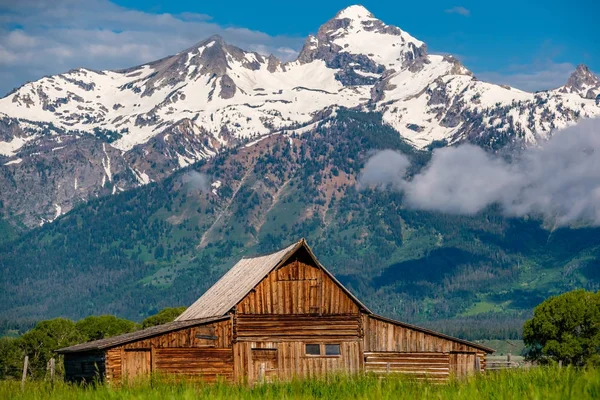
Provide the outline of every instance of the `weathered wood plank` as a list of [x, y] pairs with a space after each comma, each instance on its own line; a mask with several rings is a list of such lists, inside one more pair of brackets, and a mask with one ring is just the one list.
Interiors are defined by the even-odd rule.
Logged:
[[238, 305], [239, 314], [308, 314], [312, 313], [333, 314], [359, 314], [359, 309], [355, 303], [327, 274], [317, 267], [298, 260], [293, 260], [274, 271], [259, 283]]
[[385, 374], [394, 373], [403, 374], [420, 379], [446, 379], [449, 377], [451, 368], [450, 355], [442, 353], [412, 353], [390, 352], [367, 352], [365, 355], [365, 371], [380, 374]]
[[417, 331], [404, 326], [396, 325], [390, 322], [380, 320], [369, 315], [363, 315], [364, 335], [363, 343], [367, 352], [389, 351], [394, 352], [433, 352], [448, 353], [453, 351], [470, 352], [482, 352], [478, 348], [471, 347], [459, 342], [432, 335], [425, 332]]

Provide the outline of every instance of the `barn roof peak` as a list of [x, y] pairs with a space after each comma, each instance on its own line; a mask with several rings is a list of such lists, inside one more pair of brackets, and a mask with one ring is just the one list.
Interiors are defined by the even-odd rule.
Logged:
[[194, 319], [222, 316], [226, 314], [237, 304], [271, 272], [284, 263], [298, 251], [302, 248], [306, 250], [316, 265], [320, 268], [365, 312], [370, 313], [372, 312], [353, 295], [324, 267], [320, 264], [304, 238], [272, 253], [242, 258], [195, 302], [178, 317], [175, 321], [182, 321]]
[[301, 239], [291, 244], [273, 252], [251, 255], [243, 256], [242, 259], [254, 259], [261, 258], [277, 254], [283, 251], [292, 247], [295, 247], [300, 248], [303, 243], [307, 248], [308, 246], [305, 239], [301, 237]]

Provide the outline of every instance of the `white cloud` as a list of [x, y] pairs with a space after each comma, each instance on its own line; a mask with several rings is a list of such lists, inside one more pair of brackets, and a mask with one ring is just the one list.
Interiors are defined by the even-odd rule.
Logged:
[[268, 54], [272, 53], [285, 60], [294, 59], [305, 38], [285, 36], [274, 36], [240, 27], [223, 27], [211, 21], [211, 16], [196, 13], [168, 14], [154, 14], [125, 8], [105, 0], [0, 0], [0, 63], [3, 67], [2, 76], [13, 78], [0, 81], [0, 96], [27, 81], [38, 79], [42, 76], [64, 72], [72, 68], [83, 67], [94, 69], [120, 69], [155, 60], [180, 51], [214, 34], [219, 34], [228, 42], [242, 48]]
[[600, 226], [600, 119], [590, 119], [556, 133], [550, 140], [539, 147], [526, 149], [511, 162], [485, 152], [479, 147], [467, 144], [456, 147], [449, 147], [435, 150], [428, 166], [410, 180], [406, 179], [407, 159], [404, 155], [387, 150], [376, 154], [366, 164], [359, 178], [359, 185], [389, 188], [404, 192], [405, 204], [411, 208], [457, 214], [473, 215], [494, 204], [498, 204], [507, 216], [523, 216], [528, 215], [541, 216], [556, 226], [585, 223]]
[[566, 84], [571, 73], [575, 70], [576, 66], [570, 63], [556, 63], [549, 61], [542, 64], [513, 65], [506, 72], [488, 72], [476, 73], [477, 77], [485, 81], [512, 86], [522, 90], [533, 92], [535, 91], [553, 89]]
[[6, 45], [13, 47], [32, 47], [36, 45], [37, 41], [35, 38], [28, 35], [21, 30], [14, 30], [9, 33], [6, 38]]
[[507, 85], [531, 92], [556, 88], [566, 84], [570, 75], [576, 68], [574, 64], [567, 62], [559, 62], [557, 61], [565, 51], [565, 45], [547, 40], [540, 44], [539, 48], [532, 53], [531, 61], [526, 63], [514, 63], [502, 70], [490, 72], [476, 72], [476, 76], [485, 81]]
[[407, 193], [407, 203], [415, 208], [470, 215], [476, 213], [501, 198], [513, 182], [515, 177], [506, 166], [503, 160], [493, 157], [477, 146], [467, 144], [454, 148], [449, 148], [435, 152], [428, 168], [404, 186]]
[[10, 65], [18, 60], [17, 55], [10, 51], [5, 48], [4, 46], [0, 45], [0, 65]]
[[286, 58], [290, 59], [296, 57], [298, 53], [298, 51], [294, 49], [287, 47], [280, 47], [276, 50], [279, 54], [287, 56]]
[[183, 175], [182, 180], [186, 186], [188, 191], [195, 191], [208, 192], [210, 189], [210, 179], [207, 174], [202, 173], [192, 170]]
[[447, 13], [452, 14], [456, 14], [468, 17], [469, 15], [470, 17], [470, 10], [462, 6], [455, 6], [453, 7], [444, 11]]
[[393, 150], [381, 150], [373, 155], [366, 163], [364, 168], [361, 172], [358, 182], [361, 189], [370, 186], [376, 186], [384, 189], [388, 187], [399, 190], [402, 190], [405, 184], [404, 178], [407, 170], [410, 165], [409, 159], [403, 154]]

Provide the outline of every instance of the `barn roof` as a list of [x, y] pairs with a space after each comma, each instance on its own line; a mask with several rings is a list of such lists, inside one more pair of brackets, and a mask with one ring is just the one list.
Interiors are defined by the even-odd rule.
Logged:
[[102, 350], [139, 340], [190, 327], [227, 319], [227, 315], [222, 317], [216, 317], [173, 322], [155, 326], [133, 332], [80, 344], [56, 350], [57, 353], [69, 353]]
[[306, 249], [314, 262], [365, 312], [372, 313], [353, 295], [324, 267], [318, 261], [304, 239], [301, 240], [273, 253], [260, 256], [243, 258], [237, 263], [197, 300], [176, 319], [177, 321], [225, 315], [237, 304], [271, 272], [284, 263], [302, 247]]

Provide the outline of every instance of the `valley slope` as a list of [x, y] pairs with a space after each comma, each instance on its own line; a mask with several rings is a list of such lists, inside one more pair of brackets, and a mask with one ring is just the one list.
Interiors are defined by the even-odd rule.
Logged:
[[356, 189], [356, 179], [368, 156], [376, 149], [389, 148], [411, 155], [415, 172], [429, 161], [430, 151], [415, 150], [393, 128], [381, 122], [382, 114], [340, 109], [305, 134], [280, 134], [269, 136], [251, 145], [221, 152], [215, 157], [186, 168], [161, 181], [85, 203], [53, 222], [0, 246], [0, 317], [10, 320], [48, 318], [59, 315], [77, 318], [90, 314], [112, 313], [137, 320], [163, 307], [190, 304], [240, 257], [276, 249], [305, 236], [320, 260], [374, 311], [409, 321], [478, 317], [477, 330], [498, 320], [515, 321], [513, 332], [535, 305], [549, 295], [578, 287], [597, 289], [600, 282], [597, 265], [600, 237], [598, 229], [561, 229], [549, 232], [536, 220], [506, 219], [492, 208], [474, 217], [452, 216], [406, 209], [398, 192]]

